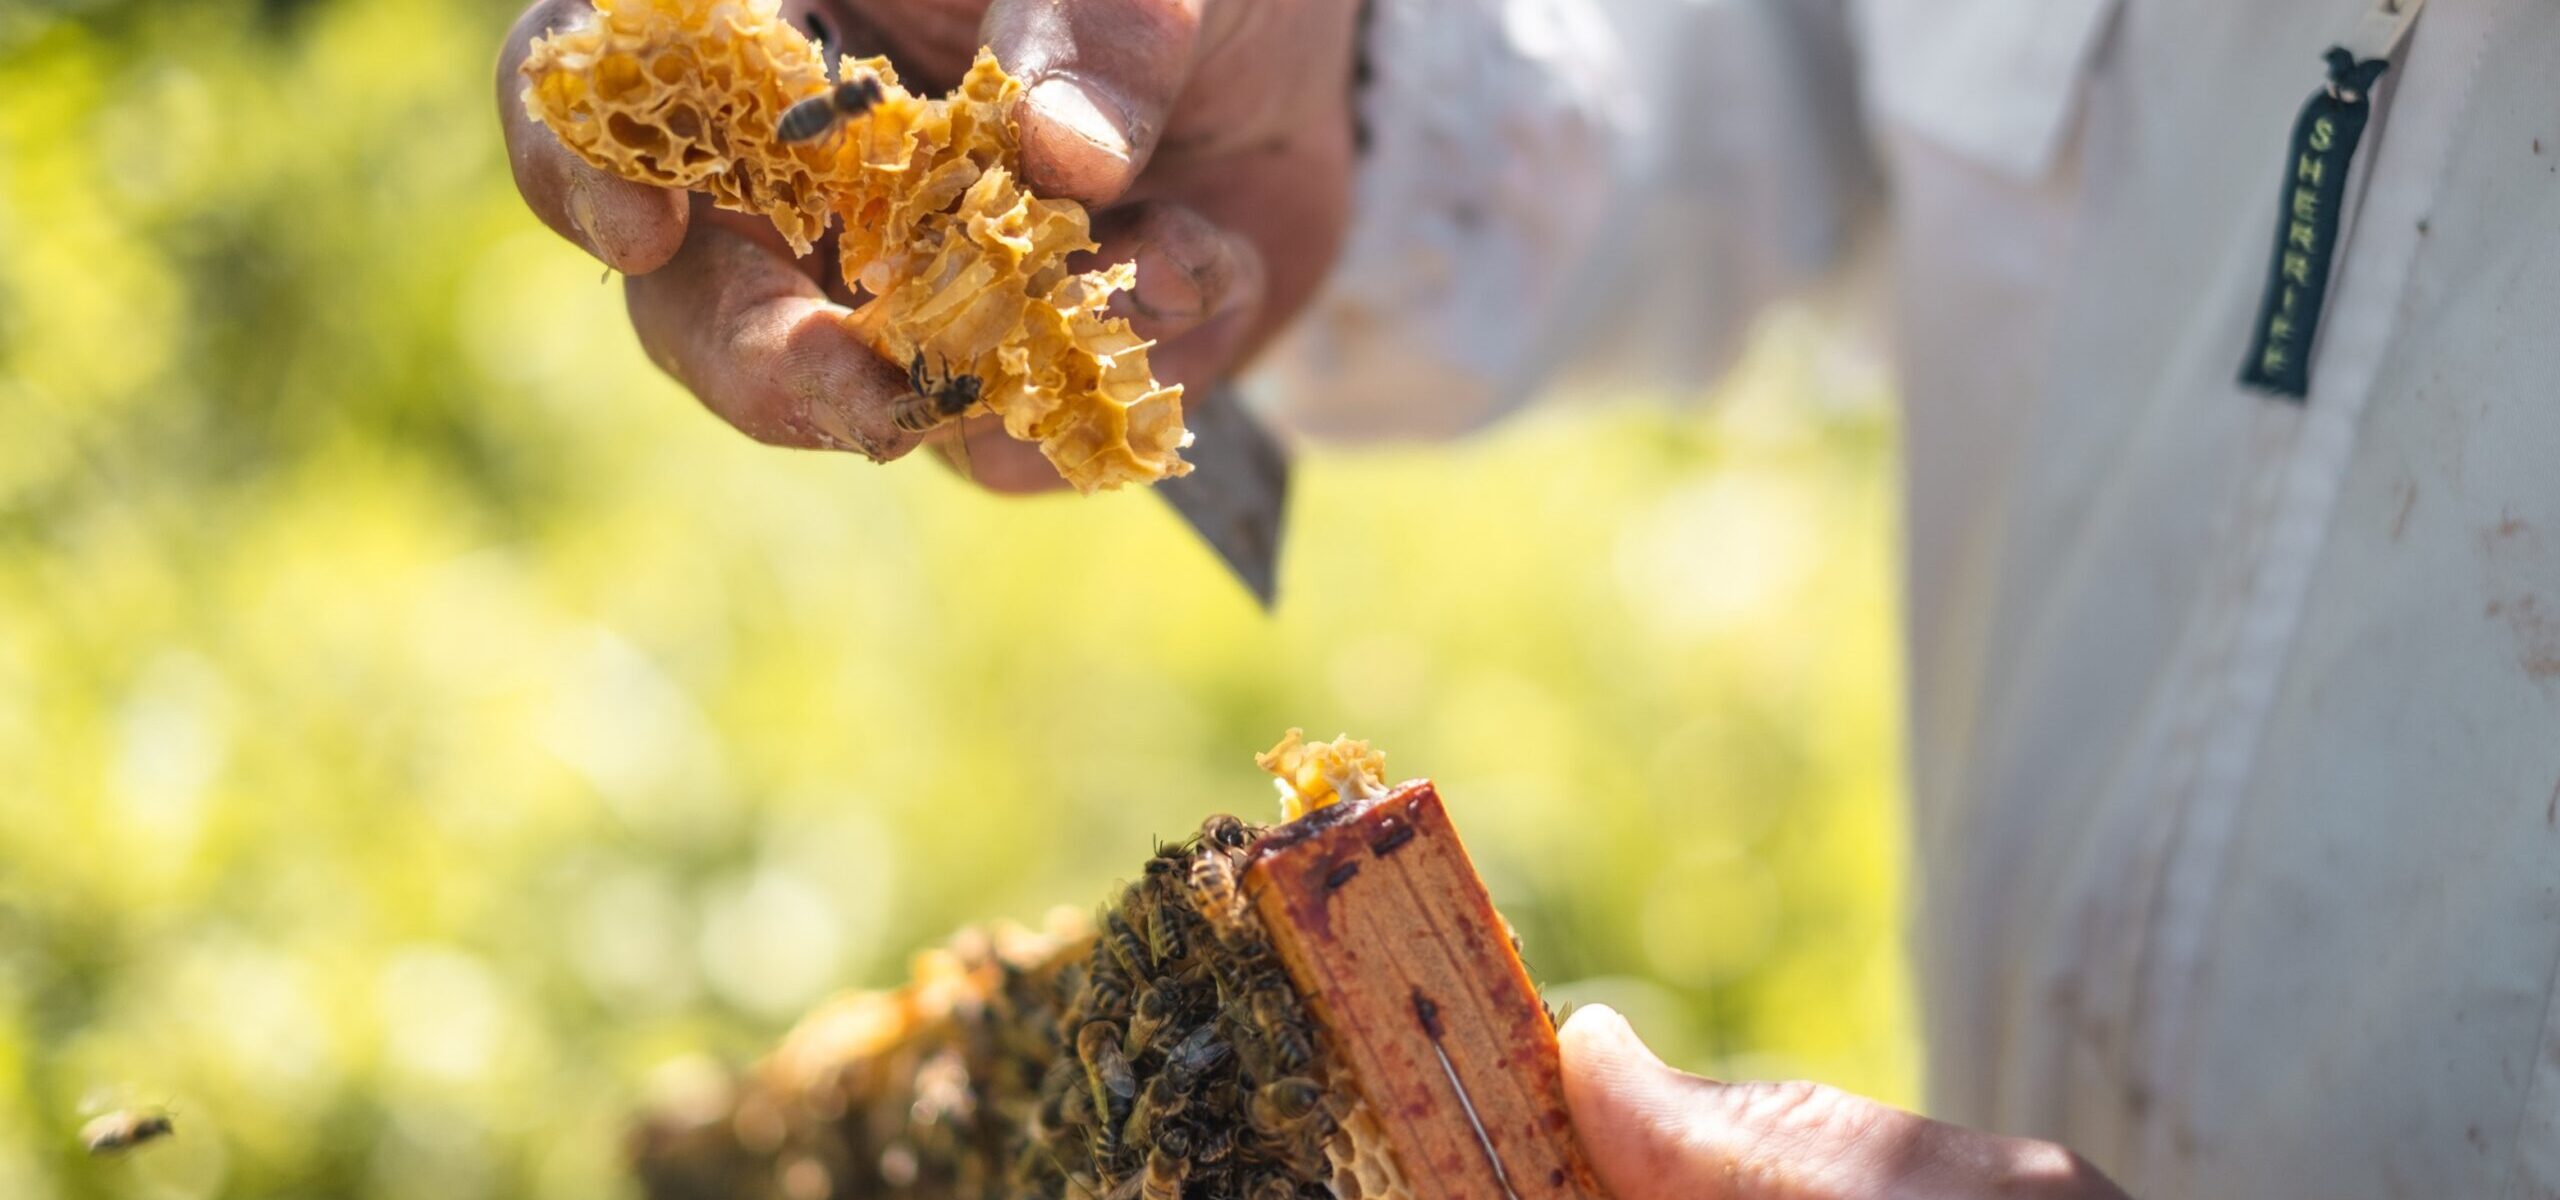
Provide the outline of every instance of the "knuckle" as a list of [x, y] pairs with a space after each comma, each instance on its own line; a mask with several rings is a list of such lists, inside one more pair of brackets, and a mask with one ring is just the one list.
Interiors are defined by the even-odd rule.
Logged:
[[1773, 1083], [1749, 1085], [1741, 1093], [1744, 1119], [1753, 1127], [1774, 1131], [1790, 1131], [1818, 1127], [1834, 1118], [1846, 1097], [1830, 1087], [1807, 1081], [1785, 1081]]
[[1792, 1195], [1865, 1194], [1857, 1181], [1871, 1179], [1867, 1157], [1910, 1133], [1908, 1116], [1885, 1106], [1826, 1085], [1804, 1080], [1738, 1086], [1734, 1092], [1735, 1122], [1744, 1133], [1734, 1174], [1764, 1188]]
[[1132, 27], [1129, 31], [1137, 36], [1166, 41], [1187, 41], [1198, 31], [1201, 21], [1202, 0], [1123, 0], [1117, 7]]

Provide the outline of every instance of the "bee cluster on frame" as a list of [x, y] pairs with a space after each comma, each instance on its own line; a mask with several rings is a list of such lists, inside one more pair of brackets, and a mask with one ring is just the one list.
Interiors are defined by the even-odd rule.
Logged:
[[1087, 1200], [1173, 1200], [1186, 1195], [1268, 1200], [1385, 1199], [1355, 1175], [1364, 1158], [1347, 1131], [1373, 1126], [1328, 1070], [1318, 1030], [1245, 898], [1241, 881], [1260, 827], [1223, 814], [1207, 820], [1196, 837], [1160, 848], [1123, 892], [1091, 918], [1062, 913], [1041, 933], [1005, 926], [972, 929], [918, 960], [914, 982], [896, 992], [847, 996], [810, 1016], [711, 1122], [663, 1110], [646, 1117], [633, 1146], [646, 1191], [659, 1198], [768, 1197], [809, 1200], [890, 1195], [978, 1200], [1047, 1196]]
[[1314, 1025], [1240, 892], [1239, 877], [1258, 829], [1230, 816], [1218, 816], [1190, 840], [1162, 848], [1101, 920], [1100, 948], [1066, 973], [1074, 1054], [1049, 1070], [1029, 1152], [1016, 1161], [1022, 1194], [1175, 1200], [1185, 1194], [1276, 1200], [1328, 1198], [1332, 1167], [1325, 1151], [1352, 1102], [1328, 1089]]
[[1309, 744], [1295, 731], [1256, 761], [1278, 781], [1284, 823], [1271, 827], [1214, 815], [1191, 837], [1155, 848], [1132, 881], [1094, 912], [1058, 911], [1038, 932], [1004, 924], [978, 928], [919, 956], [906, 987], [839, 997], [808, 1017], [755, 1070], [723, 1091], [651, 1104], [632, 1147], [644, 1191], [656, 1200], [826, 1200], [894, 1196], [933, 1200], [1425, 1200], [1498, 1194], [1513, 1200], [1602, 1200], [1565, 1108], [1555, 1026], [1432, 784], [1422, 779], [1388, 788], [1378, 752], [1350, 738]]

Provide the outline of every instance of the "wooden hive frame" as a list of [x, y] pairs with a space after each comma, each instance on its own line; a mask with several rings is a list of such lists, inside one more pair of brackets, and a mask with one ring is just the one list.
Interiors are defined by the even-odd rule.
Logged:
[[1336, 1058], [1371, 1109], [1413, 1195], [1434, 1200], [1491, 1197], [1526, 1200], [1603, 1195], [1564, 1105], [1564, 1076], [1552, 1020], [1434, 785], [1419, 779], [1375, 801], [1346, 801], [1319, 809], [1263, 838], [1244, 886]]
[[1416, 780], [1372, 801], [1353, 800], [1322, 808], [1265, 837], [1247, 877], [1247, 893], [1328, 1042], [1329, 1051], [1373, 1112], [1408, 1188], [1418, 1200], [1567, 1200], [1604, 1195], [1569, 1123], [1555, 1028], [1434, 786]]

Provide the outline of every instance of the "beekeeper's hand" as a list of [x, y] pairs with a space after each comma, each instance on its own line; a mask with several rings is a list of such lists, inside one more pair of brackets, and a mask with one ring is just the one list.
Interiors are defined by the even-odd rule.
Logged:
[[2124, 1194], [2089, 1164], [2059, 1145], [1962, 1129], [1810, 1083], [1721, 1083], [1675, 1071], [1653, 1056], [1619, 1014], [1602, 1006], [1579, 1009], [1561, 1030], [1566, 1095], [1578, 1135], [1615, 1200], [1971, 1200], [1980, 1196], [2042, 1200], [2125, 1200]]
[[[1351, 66], [1356, 0], [798, 0], [783, 9], [797, 23], [814, 13], [841, 53], [886, 53], [919, 92], [948, 90], [983, 43], [1029, 88], [1020, 116], [1025, 178], [1038, 193], [1081, 200], [1093, 210], [1099, 262], [1137, 261], [1137, 285], [1116, 307], [1159, 345], [1151, 357], [1159, 378], [1200, 388], [1230, 374], [1307, 302], [1337, 253], [1348, 218], [1352, 154]], [[647, 353], [728, 422], [762, 441], [896, 458], [918, 442], [891, 423], [888, 406], [909, 390], [902, 367], [882, 361], [837, 323], [851, 297], [835, 274], [831, 247], [797, 260], [766, 223], [604, 174], [580, 161], [523, 111], [519, 67], [533, 38], [588, 11], [587, 0], [541, 0], [518, 19], [499, 57], [496, 92], [514, 176], [528, 204], [548, 226], [626, 276], [631, 317]], [[998, 490], [1036, 490], [1059, 482], [1036, 450], [981, 423], [969, 431], [975, 477]]]

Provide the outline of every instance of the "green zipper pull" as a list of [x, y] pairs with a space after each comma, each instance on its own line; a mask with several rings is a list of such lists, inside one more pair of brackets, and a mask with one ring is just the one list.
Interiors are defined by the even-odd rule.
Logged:
[[2330, 79], [2305, 105], [2294, 127], [2268, 277], [2240, 380], [2242, 384], [2301, 402], [2307, 396], [2311, 356], [2341, 228], [2350, 164], [2372, 114], [2371, 88], [2389, 66], [2384, 58], [2358, 59], [2343, 46], [2326, 51]]

